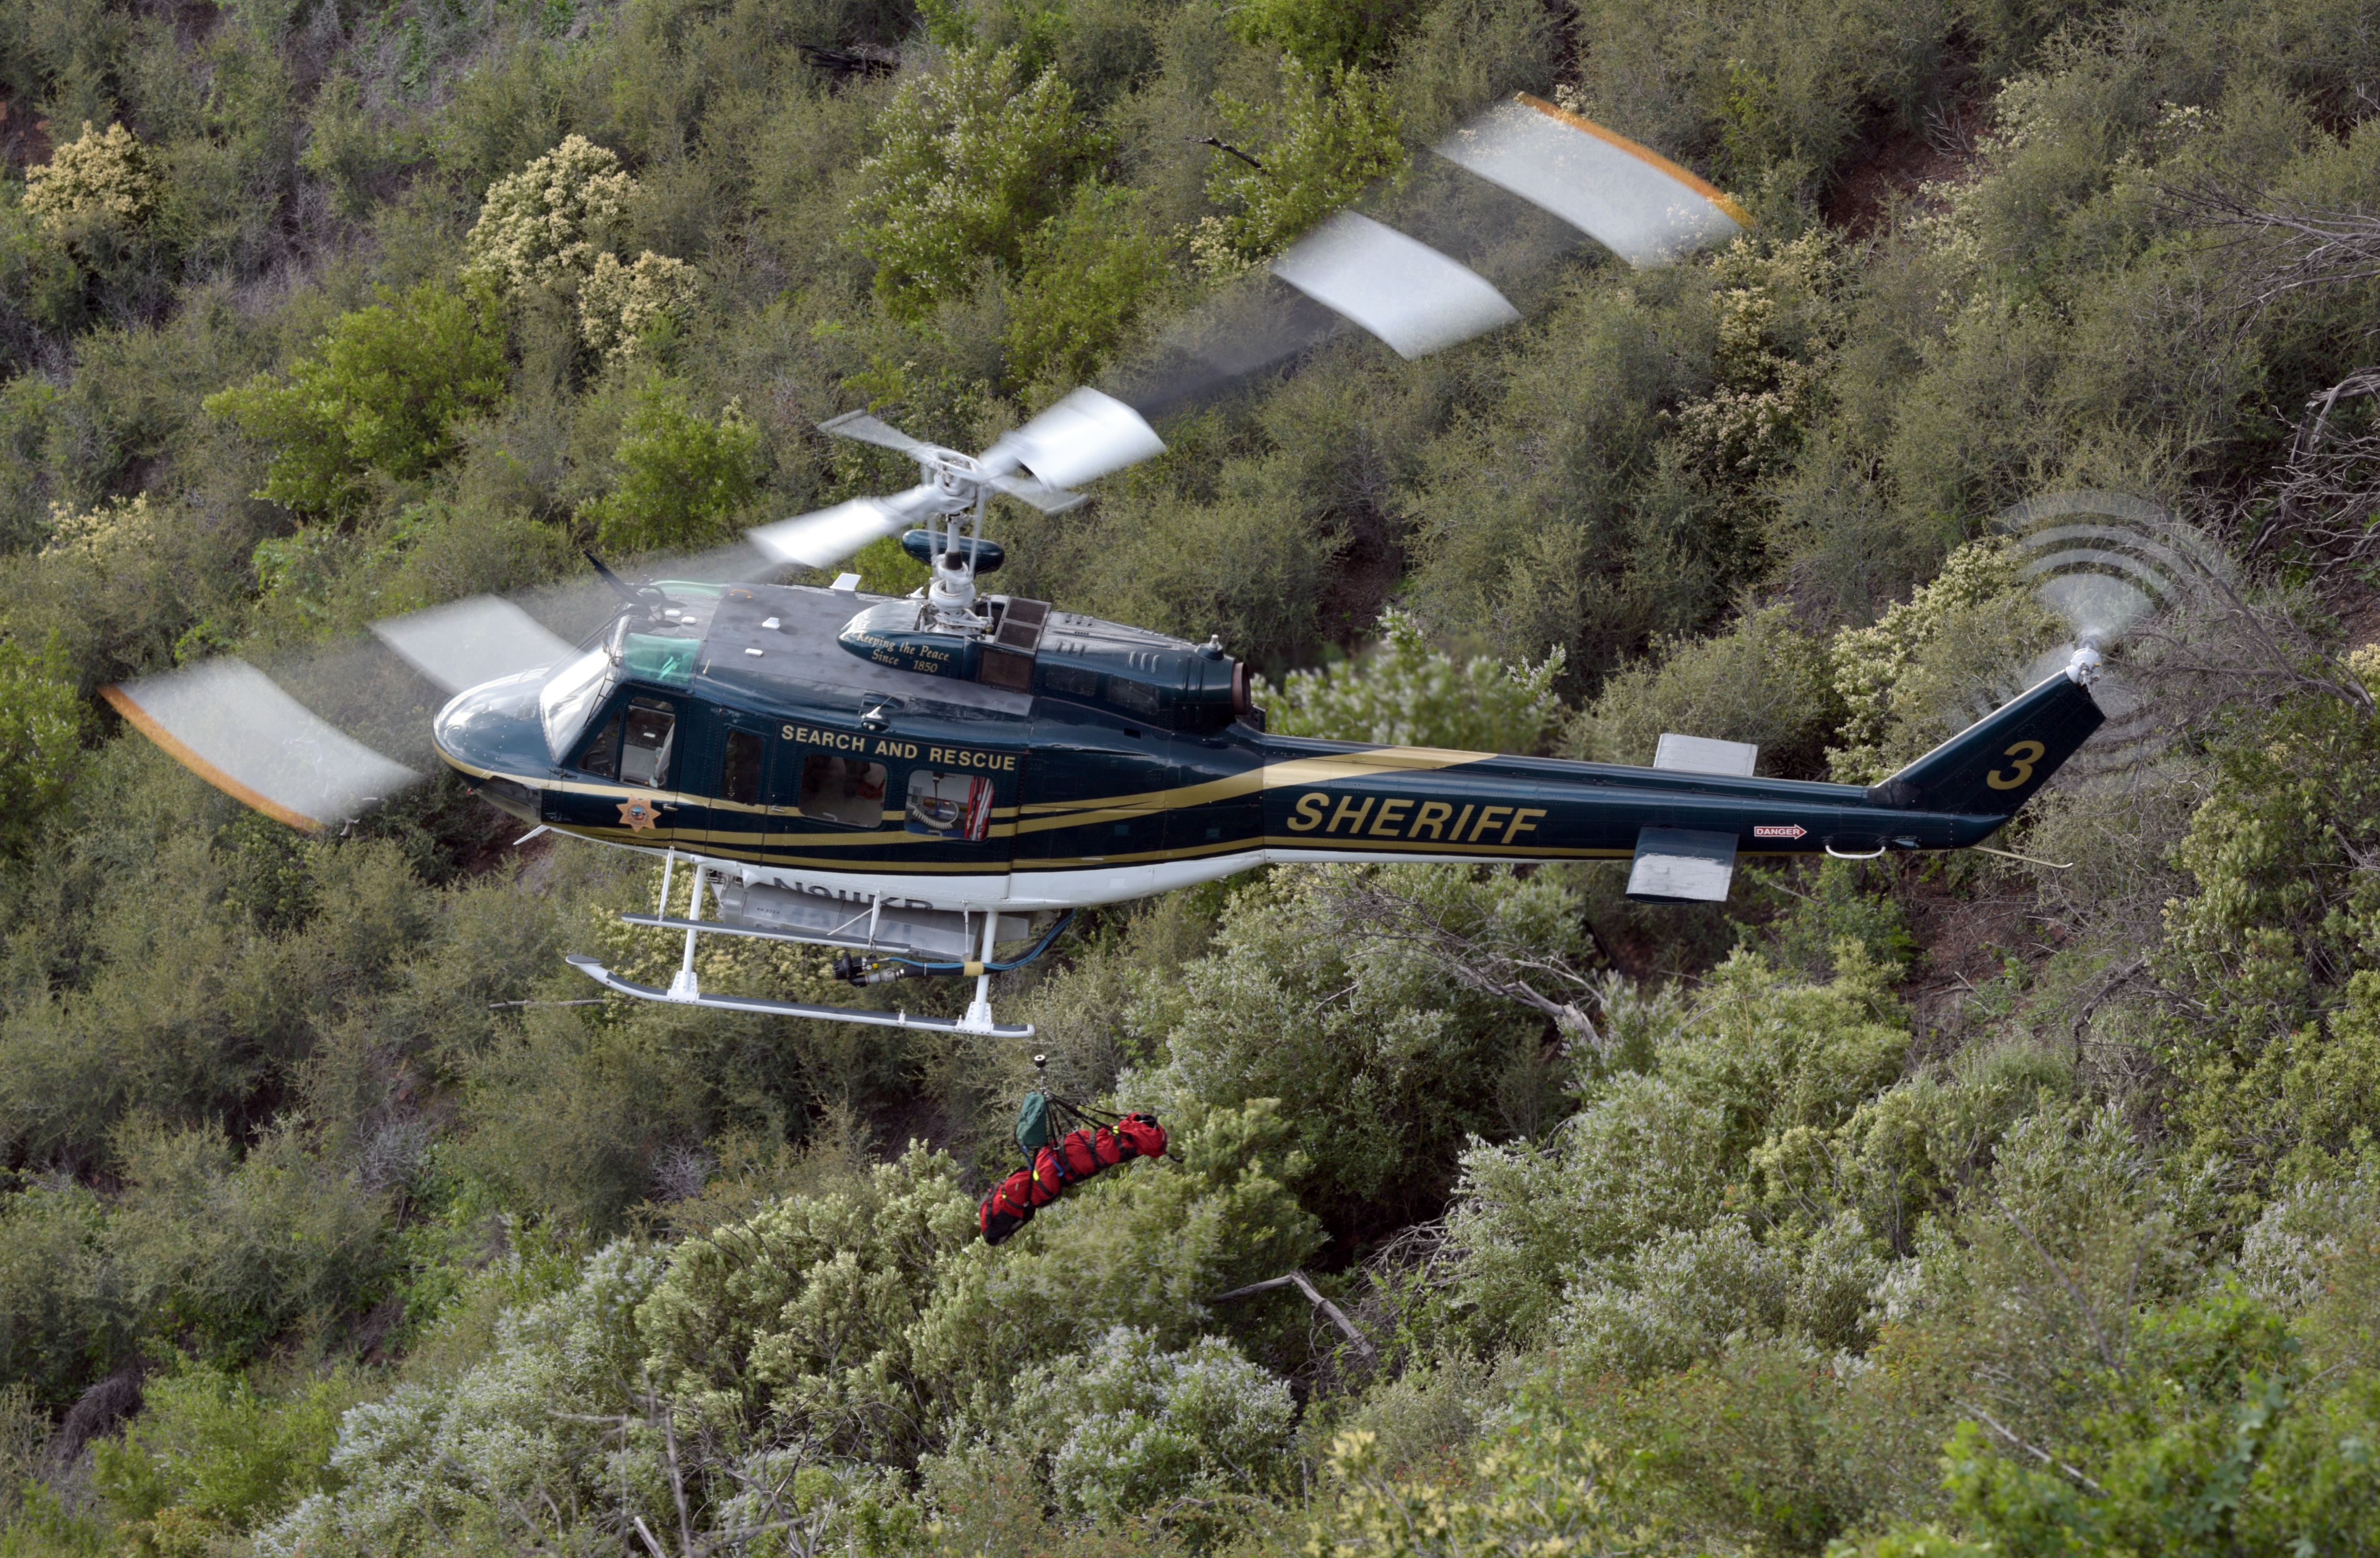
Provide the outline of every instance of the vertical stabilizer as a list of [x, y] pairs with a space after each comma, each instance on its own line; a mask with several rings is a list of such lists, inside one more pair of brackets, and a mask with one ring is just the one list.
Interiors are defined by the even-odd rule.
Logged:
[[2106, 717], [2086, 688], [2097, 672], [2098, 655], [2086, 648], [2076, 654], [2073, 663], [1870, 790], [1871, 799], [1889, 807], [1956, 813], [2013, 815], [2103, 723]]

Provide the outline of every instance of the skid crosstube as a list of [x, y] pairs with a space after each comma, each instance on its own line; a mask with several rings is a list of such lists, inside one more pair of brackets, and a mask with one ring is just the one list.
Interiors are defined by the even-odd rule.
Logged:
[[[744, 997], [700, 994], [690, 997], [673, 996], [670, 992], [618, 978], [596, 959], [581, 955], [565, 955], [565, 961], [601, 985], [618, 993], [664, 1004], [698, 1005], [706, 1008], [858, 1023], [867, 1025], [958, 1032], [981, 1032], [1000, 1038], [1027, 1038], [1036, 1031], [1030, 1024], [971, 1027], [964, 1019], [794, 1003]], [[718, 930], [716, 924], [703, 923], [701, 930]]]

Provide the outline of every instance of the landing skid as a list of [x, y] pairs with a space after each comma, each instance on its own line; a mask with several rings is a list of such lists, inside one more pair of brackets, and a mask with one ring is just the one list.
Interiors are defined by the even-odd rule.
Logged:
[[625, 995], [665, 1004], [898, 1028], [981, 1034], [1002, 1038], [1027, 1038], [1036, 1031], [1031, 1025], [1002, 1025], [978, 1019], [975, 1011], [956, 1019], [893, 1012], [783, 1002], [755, 998], [664, 991], [619, 978], [593, 958], [581, 955], [565, 955], [565, 961], [605, 988]]

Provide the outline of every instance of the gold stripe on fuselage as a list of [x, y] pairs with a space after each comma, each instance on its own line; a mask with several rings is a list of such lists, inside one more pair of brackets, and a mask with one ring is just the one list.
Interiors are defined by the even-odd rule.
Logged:
[[1079, 825], [1114, 816], [1139, 815], [1206, 804], [1272, 789], [1387, 776], [1401, 772], [1439, 770], [1494, 759], [1497, 753], [1419, 748], [1384, 748], [1343, 754], [1293, 759], [1252, 768], [1225, 777], [1160, 791], [1023, 805], [1019, 813], [1034, 820], [1019, 822], [1018, 832], [1026, 833]]

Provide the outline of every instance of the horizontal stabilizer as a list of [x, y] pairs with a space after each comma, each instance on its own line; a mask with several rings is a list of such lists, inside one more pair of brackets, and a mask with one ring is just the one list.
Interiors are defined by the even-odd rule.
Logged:
[[876, 1026], [957, 1032], [987, 1032], [995, 1038], [1030, 1038], [1035, 1030], [1031, 1025], [992, 1025], [986, 1029], [970, 1028], [963, 1018], [929, 1016], [905, 1013], [784, 1002], [756, 998], [701, 994], [681, 996], [620, 978], [597, 960], [581, 955], [566, 955], [565, 961], [606, 989], [621, 994], [660, 1003], [771, 1016], [795, 1016]]
[[1641, 902], [1722, 902], [1728, 897], [1736, 852], [1735, 834], [1678, 829], [1645, 828], [1640, 833], [1627, 890], [1628, 898]]
[[1659, 736], [1653, 766], [1661, 770], [1746, 777], [1754, 777], [1759, 749], [1757, 745], [1665, 733]]

